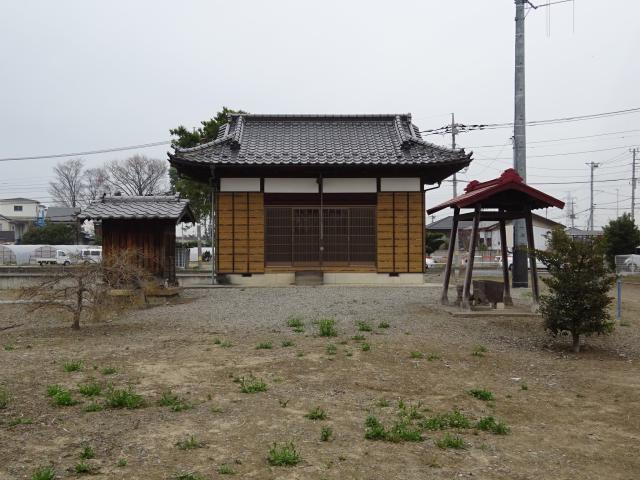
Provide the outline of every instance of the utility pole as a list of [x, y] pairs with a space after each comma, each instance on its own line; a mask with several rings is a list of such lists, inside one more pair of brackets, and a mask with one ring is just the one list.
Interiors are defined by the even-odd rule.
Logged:
[[587, 230], [594, 230], [594, 190], [593, 186], [594, 182], [594, 172], [595, 168], [598, 168], [599, 164], [597, 163], [591, 162], [586, 165], [590, 166], [590, 209], [589, 222]]
[[[526, 126], [525, 103], [525, 6], [526, 0], [515, 0], [516, 9], [515, 48], [515, 72], [514, 109], [514, 142], [513, 146], [514, 168], [526, 183]], [[513, 221], [514, 229], [513, 249], [512, 286], [515, 288], [528, 286], [528, 270], [526, 250], [527, 241], [525, 223], [524, 219], [518, 219]]]
[[[451, 113], [451, 125], [452, 145], [452, 149], [455, 150], [456, 146], [456, 134], [458, 133], [456, 124], [455, 123], [454, 113]], [[457, 197], [457, 176], [455, 172], [453, 175], [453, 197]]]
[[637, 148], [631, 149], [633, 157], [632, 164], [632, 174], [631, 187], [632, 191], [631, 202], [631, 219], [635, 221], [635, 203], [636, 181], [637, 181], [636, 174], [636, 158]]

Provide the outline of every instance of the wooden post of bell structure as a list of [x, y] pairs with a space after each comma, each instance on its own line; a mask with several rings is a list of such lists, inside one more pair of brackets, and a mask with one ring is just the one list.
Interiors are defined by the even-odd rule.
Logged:
[[507, 244], [507, 240], [505, 220], [504, 218], [499, 219], [500, 235], [501, 246], [502, 262], [502, 266], [504, 289], [504, 299], [503, 301], [505, 306], [512, 306], [513, 303], [510, 292], [509, 273], [508, 251]]
[[443, 289], [441, 299], [441, 305], [449, 305], [448, 296], [448, 291], [453, 265], [453, 258], [455, 254], [455, 246], [457, 241], [458, 219], [460, 209], [455, 206], [453, 217], [448, 249], [448, 254], [445, 267]]
[[531, 275], [532, 293], [535, 306], [539, 301], [539, 293], [537, 269], [535, 254], [534, 236], [532, 215], [530, 208], [526, 212], [526, 219], [525, 217], [527, 239], [529, 254], [529, 260]]
[[475, 255], [479, 223], [481, 210], [481, 206], [477, 205], [475, 209], [469, 249], [469, 256], [466, 269], [463, 290], [462, 308], [466, 309], [470, 309], [470, 293], [474, 260]]

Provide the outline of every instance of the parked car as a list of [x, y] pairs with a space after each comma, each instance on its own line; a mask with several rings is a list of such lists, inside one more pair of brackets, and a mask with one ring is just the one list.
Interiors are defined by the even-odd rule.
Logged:
[[429, 256], [428, 255], [425, 259], [425, 268], [428, 269], [433, 268], [435, 265], [435, 260]]
[[624, 262], [624, 266], [625, 270], [633, 272], [637, 272], [640, 271], [640, 254], [631, 254]]
[[102, 263], [102, 247], [92, 247], [90, 248], [86, 248], [81, 250], [80, 255], [80, 261], [86, 264], [93, 263]]
[[[512, 255], [508, 255], [508, 269], [512, 271], [513, 261], [513, 257]], [[536, 265], [537, 269], [546, 269], [546, 267], [540, 260], [536, 259]], [[496, 256], [496, 263], [497, 261], [500, 267], [502, 264], [502, 257], [500, 256]], [[527, 257], [529, 267], [530, 269], [529, 260]]]
[[68, 265], [72, 264], [72, 259], [67, 253], [62, 250], [55, 250], [55, 256], [51, 257], [41, 257], [37, 259], [37, 262], [40, 266], [49, 264]]

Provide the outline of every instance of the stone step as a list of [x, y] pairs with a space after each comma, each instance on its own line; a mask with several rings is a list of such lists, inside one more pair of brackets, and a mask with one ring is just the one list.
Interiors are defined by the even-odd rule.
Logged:
[[295, 285], [308, 286], [319, 285], [323, 285], [323, 271], [297, 271], [295, 274]]

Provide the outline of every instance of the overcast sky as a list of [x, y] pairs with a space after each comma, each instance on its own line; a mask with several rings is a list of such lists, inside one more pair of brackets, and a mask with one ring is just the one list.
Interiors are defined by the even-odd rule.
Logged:
[[[181, 124], [191, 128], [214, 114], [222, 105], [255, 113], [378, 113], [411, 112], [420, 129], [437, 128], [449, 122], [451, 111], [462, 124], [497, 123], [513, 121], [514, 7], [513, 0], [411, 0], [172, 1], [35, 1], [3, 2], [0, 9], [0, 158], [81, 151], [169, 140], [168, 129]], [[551, 7], [550, 24], [546, 9], [531, 11], [527, 18], [527, 120], [536, 120], [589, 114], [640, 107], [640, 65], [637, 54], [640, 43], [640, 3], [627, 0], [579, 0]], [[595, 120], [528, 128], [528, 182], [587, 182], [589, 161], [603, 162], [595, 178], [620, 180], [596, 183], [596, 227], [616, 215], [616, 192], [620, 200], [620, 212], [630, 209], [631, 146], [640, 145], [640, 113]], [[457, 143], [474, 151], [475, 160], [463, 179], [490, 179], [511, 164], [510, 128], [460, 134]], [[0, 197], [25, 196], [48, 202], [47, 184], [56, 159], [0, 162]], [[572, 192], [578, 213], [589, 208], [589, 184], [538, 185], [561, 198]], [[167, 146], [85, 157], [87, 167], [136, 153], [166, 159]], [[427, 196], [430, 206], [451, 196], [450, 182]], [[449, 136], [428, 136], [429, 141], [450, 145]], [[564, 212], [548, 211], [549, 217], [564, 221]], [[587, 212], [579, 214], [577, 225], [586, 225]], [[551, 140], [592, 135], [597, 137], [547, 142]], [[599, 152], [557, 155], [603, 149]]]

